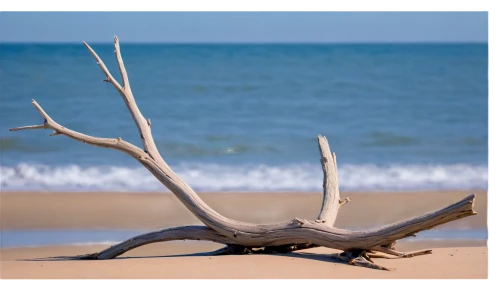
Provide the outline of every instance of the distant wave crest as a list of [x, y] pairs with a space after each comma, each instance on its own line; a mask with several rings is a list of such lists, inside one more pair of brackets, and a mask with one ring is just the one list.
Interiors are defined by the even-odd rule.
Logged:
[[[71, 190], [80, 191], [104, 190], [113, 191], [158, 191], [166, 189], [148, 171], [141, 167], [134, 168], [111, 166], [103, 166], [83, 167], [75, 165], [52, 166], [21, 163], [15, 166], [0, 166], [0, 186], [2, 190], [40, 190], [63, 191]], [[405, 165], [397, 164], [382, 166], [369, 164], [349, 165], [339, 165], [339, 181], [342, 190], [367, 191], [399, 190], [404, 191], [446, 189], [467, 189], [486, 190], [488, 182], [488, 166], [463, 164], [443, 165]], [[186, 163], [172, 166], [173, 170], [183, 179], [195, 189], [199, 191], [318, 191], [322, 189], [322, 173], [320, 165], [298, 164], [277, 166], [263, 165], [231, 165]]]

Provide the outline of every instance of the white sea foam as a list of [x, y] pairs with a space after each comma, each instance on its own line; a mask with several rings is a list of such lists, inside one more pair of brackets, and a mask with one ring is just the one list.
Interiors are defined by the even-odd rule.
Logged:
[[[165, 189], [148, 171], [141, 167], [134, 168], [101, 166], [83, 167], [74, 165], [58, 166], [37, 165], [22, 163], [15, 166], [0, 166], [0, 186], [2, 191], [11, 190], [52, 190], [56, 191], [79, 190], [85, 191], [94, 190], [127, 191], [157, 191]], [[488, 181], [488, 166], [480, 165], [456, 164], [452, 165], [401, 165], [395, 164], [383, 166], [367, 164], [353, 165], [339, 165], [339, 178], [341, 189], [346, 190], [372, 191], [393, 190], [471, 189], [487, 190]], [[172, 166], [174, 171], [197, 191], [319, 191], [322, 187], [322, 172], [320, 165], [298, 164], [276, 166], [262, 165], [239, 165], [201, 164], [191, 163]]]

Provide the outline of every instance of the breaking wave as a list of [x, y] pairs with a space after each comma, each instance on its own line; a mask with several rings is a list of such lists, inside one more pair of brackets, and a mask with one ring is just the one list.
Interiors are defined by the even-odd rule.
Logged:
[[[98, 191], [102, 190], [113, 191], [161, 191], [166, 189], [147, 170], [141, 167], [134, 168], [111, 166], [101, 166], [83, 167], [75, 165], [52, 166], [21, 163], [15, 166], [0, 166], [0, 186], [3, 191], [35, 190], [52, 191]], [[486, 190], [488, 183], [488, 166], [463, 164], [443, 165], [403, 165], [399, 164], [385, 165], [364, 164], [354, 165], [339, 165], [339, 178], [341, 190], [366, 191], [397, 191], [470, 189]], [[266, 165], [230, 165], [190, 163], [171, 166], [174, 171], [197, 191], [318, 191], [322, 189], [322, 172], [320, 165], [304, 164], [296, 164], [276, 166]]]

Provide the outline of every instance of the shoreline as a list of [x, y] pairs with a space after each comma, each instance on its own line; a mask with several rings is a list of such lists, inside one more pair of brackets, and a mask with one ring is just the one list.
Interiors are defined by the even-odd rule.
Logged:
[[[158, 230], [105, 230], [101, 229], [57, 230], [52, 229], [50, 230], [2, 230], [1, 244], [0, 249], [6, 250], [11, 249], [34, 248], [60, 246], [108, 245], [110, 246], [124, 241], [133, 237], [156, 231]], [[406, 238], [398, 241], [398, 249], [403, 249], [412, 250], [411, 247], [417, 245], [421, 248], [438, 247], [481, 246], [487, 246], [487, 229], [483, 230], [436, 230], [422, 231], [415, 237]], [[188, 244], [199, 242], [196, 240], [187, 240], [182, 242]]]

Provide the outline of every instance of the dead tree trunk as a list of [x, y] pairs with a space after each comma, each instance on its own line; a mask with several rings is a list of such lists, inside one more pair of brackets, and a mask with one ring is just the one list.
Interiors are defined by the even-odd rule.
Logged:
[[192, 240], [206, 240], [228, 245], [212, 254], [255, 253], [254, 248], [262, 248], [266, 251], [286, 252], [318, 246], [322, 246], [344, 251], [337, 258], [355, 265], [388, 270], [375, 264], [369, 257], [389, 257], [374, 252], [389, 254], [391, 258], [401, 258], [432, 253], [428, 250], [406, 253], [397, 252], [394, 248], [395, 241], [451, 221], [476, 214], [473, 209], [475, 195], [471, 195], [443, 209], [404, 221], [376, 229], [364, 231], [350, 231], [333, 227], [339, 208], [350, 199], [340, 200], [335, 153], [331, 153], [326, 137], [319, 135], [318, 140], [324, 177], [323, 187], [324, 191], [322, 207], [317, 219], [313, 221], [304, 219], [296, 218], [288, 222], [273, 224], [254, 224], [237, 221], [224, 217], [211, 208], [180, 178], [173, 172], [158, 152], [153, 139], [150, 120], [143, 117], [134, 99], [120, 50], [118, 38], [114, 37], [115, 53], [123, 83], [123, 86], [113, 77], [99, 57], [88, 44], [83, 42], [107, 77], [102, 81], [111, 83], [121, 95], [137, 127], [143, 144], [143, 149], [135, 146], [120, 138], [100, 138], [87, 135], [68, 129], [54, 121], [34, 99], [32, 103], [45, 120], [44, 124], [14, 128], [9, 131], [29, 129], [53, 129], [51, 136], [64, 135], [81, 142], [101, 147], [116, 149], [133, 157], [148, 170], [163, 184], [199, 219], [207, 226], [188, 226], [172, 228], [137, 236], [97, 253], [73, 257], [63, 257], [63, 259], [111, 259], [137, 247], [154, 242], [185, 239]]

